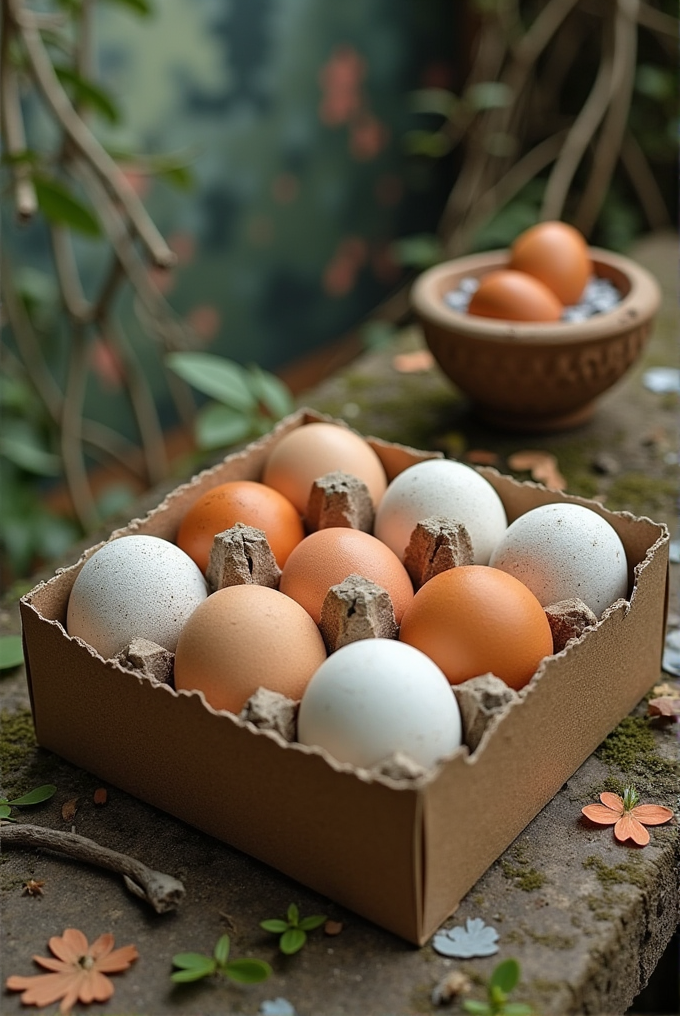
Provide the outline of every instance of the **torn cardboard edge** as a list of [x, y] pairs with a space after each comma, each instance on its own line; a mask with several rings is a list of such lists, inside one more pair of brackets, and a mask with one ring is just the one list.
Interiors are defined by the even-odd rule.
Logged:
[[[259, 730], [234, 716], [210, 709], [200, 692], [178, 692], [101, 659], [91, 647], [65, 633], [67, 599], [76, 574], [95, 548], [21, 599], [28, 679], [38, 743], [144, 800], [266, 862], [414, 943], [422, 944], [455, 907], [460, 898], [657, 679], [663, 644], [668, 532], [665, 525], [608, 510], [590, 501], [505, 477], [486, 466], [479, 470], [500, 493], [510, 520], [542, 503], [570, 501], [588, 506], [610, 521], [624, 542], [631, 567], [631, 599], [606, 610], [598, 623], [557, 655], [546, 658], [516, 702], [491, 719], [475, 752], [462, 749], [421, 778], [396, 780], [335, 762], [321, 750], [284, 741], [275, 731]], [[141, 530], [172, 540], [185, 509], [206, 489], [232, 478], [257, 479], [271, 443], [291, 428], [325, 417], [303, 410], [280, 425], [275, 432], [173, 492], [145, 517], [115, 531], [111, 539]], [[432, 455], [368, 439], [392, 474]], [[500, 804], [491, 817], [479, 811], [478, 800], [492, 788]], [[226, 774], [217, 787], [200, 777], [211, 766]], [[517, 743], [532, 742], [532, 753], [516, 752]], [[99, 715], [106, 717], [105, 727], [92, 722]], [[167, 749], [181, 742], [183, 753]]]

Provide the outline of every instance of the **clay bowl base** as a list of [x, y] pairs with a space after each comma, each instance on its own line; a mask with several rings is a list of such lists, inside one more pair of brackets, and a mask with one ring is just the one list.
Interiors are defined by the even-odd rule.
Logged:
[[527, 433], [547, 433], [563, 431], [579, 427], [587, 423], [593, 416], [596, 406], [596, 400], [594, 400], [574, 411], [547, 416], [537, 416], [531, 413], [520, 414], [496, 410], [480, 404], [472, 404], [471, 409], [474, 415], [483, 422], [497, 429]]

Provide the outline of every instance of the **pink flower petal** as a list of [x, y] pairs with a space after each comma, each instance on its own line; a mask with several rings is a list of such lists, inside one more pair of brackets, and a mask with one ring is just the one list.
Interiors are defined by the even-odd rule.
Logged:
[[582, 814], [590, 820], [598, 824], [609, 825], [613, 825], [620, 819], [619, 815], [610, 809], [601, 805], [590, 805], [582, 808]]
[[659, 825], [668, 822], [673, 816], [673, 812], [669, 809], [662, 806], [652, 805], [639, 805], [632, 810], [631, 815], [638, 821], [647, 825]]
[[54, 936], [48, 942], [50, 950], [60, 959], [67, 963], [78, 963], [81, 958], [87, 953], [88, 947], [88, 943], [86, 938], [83, 933], [76, 929], [66, 929], [62, 937]]
[[624, 810], [624, 803], [622, 798], [614, 793], [604, 792], [600, 796], [601, 802], [607, 807], [622, 815]]

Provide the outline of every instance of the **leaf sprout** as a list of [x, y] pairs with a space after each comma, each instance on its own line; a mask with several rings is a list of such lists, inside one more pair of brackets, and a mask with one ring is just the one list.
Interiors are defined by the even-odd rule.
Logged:
[[520, 968], [518, 962], [512, 958], [502, 962], [495, 967], [492, 973], [487, 986], [487, 1002], [468, 999], [464, 1000], [462, 1004], [465, 1011], [473, 1016], [531, 1016], [533, 1010], [531, 1006], [526, 1004], [509, 1002], [508, 997], [519, 981], [520, 975]]
[[24, 795], [11, 801], [4, 797], [0, 797], [0, 819], [12, 822], [16, 821], [11, 815], [11, 808], [28, 806], [37, 804], [49, 799], [56, 793], [57, 787], [50, 784], [46, 784], [38, 787]]
[[230, 936], [225, 934], [218, 939], [212, 956], [191, 952], [175, 954], [172, 959], [173, 965], [178, 968], [171, 975], [171, 980], [176, 983], [188, 983], [213, 975], [226, 977], [238, 983], [249, 984], [262, 982], [272, 974], [272, 968], [265, 961], [254, 959], [229, 960], [230, 950]]
[[287, 955], [295, 954], [303, 947], [307, 939], [307, 932], [315, 929], [323, 924], [327, 919], [326, 915], [315, 915], [300, 919], [298, 907], [294, 904], [290, 904], [287, 911], [286, 919], [270, 919], [260, 922], [260, 926], [266, 931], [280, 935], [279, 944], [280, 951]]

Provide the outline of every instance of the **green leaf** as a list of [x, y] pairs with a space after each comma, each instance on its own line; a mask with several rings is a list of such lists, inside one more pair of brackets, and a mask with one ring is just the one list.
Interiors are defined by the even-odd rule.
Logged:
[[296, 904], [293, 903], [289, 905], [287, 912], [287, 919], [290, 925], [297, 925], [299, 917], [299, 910]]
[[106, 90], [84, 78], [67, 65], [54, 65], [55, 72], [62, 85], [69, 86], [73, 91], [76, 102], [91, 107], [99, 113], [111, 124], [117, 124], [120, 120], [120, 112], [113, 99]]
[[288, 923], [280, 919], [269, 919], [260, 922], [260, 927], [267, 931], [277, 934], [281, 934], [288, 929]]
[[46, 450], [39, 434], [29, 421], [18, 419], [9, 420], [5, 419], [0, 437], [0, 453], [21, 468], [29, 472], [42, 476], [58, 476], [61, 472], [61, 461], [59, 457]]
[[194, 175], [190, 169], [186, 166], [177, 165], [159, 169], [155, 171], [155, 175], [169, 184], [183, 191], [187, 191], [193, 188], [194, 184]]
[[5, 804], [0, 804], [0, 819], [9, 819], [11, 814], [11, 810], [9, 806]]
[[114, 2], [129, 9], [138, 15], [144, 17], [148, 16], [153, 12], [153, 8], [149, 0], [110, 0], [110, 2]]
[[494, 968], [489, 981], [489, 989], [498, 988], [507, 994], [511, 992], [518, 983], [520, 976], [520, 968], [518, 962], [514, 959], [509, 959], [500, 963]]
[[53, 178], [42, 176], [35, 176], [33, 180], [39, 207], [47, 219], [56, 224], [65, 225], [82, 234], [93, 237], [100, 235], [100, 226], [92, 211], [72, 195], [68, 189], [61, 183]]
[[210, 450], [230, 446], [246, 439], [250, 436], [253, 424], [251, 419], [240, 412], [222, 404], [213, 402], [203, 407], [195, 414], [195, 435], [198, 446], [203, 449]]
[[327, 915], [314, 915], [302, 919], [299, 923], [298, 927], [304, 931], [310, 931], [315, 929], [324, 924], [327, 919]]
[[265, 371], [256, 364], [251, 364], [248, 368], [250, 376], [250, 387], [257, 400], [264, 405], [272, 417], [277, 420], [292, 412], [294, 406], [294, 402], [291, 392], [285, 383], [275, 375]]
[[230, 962], [224, 967], [224, 973], [231, 979], [240, 983], [259, 983], [271, 976], [272, 970], [271, 966], [264, 961], [253, 959], [243, 959]]
[[201, 969], [205, 972], [213, 972], [216, 966], [215, 960], [211, 957], [202, 954], [191, 952], [187, 952], [174, 955], [172, 959], [173, 965], [188, 970], [197, 970]]
[[198, 390], [234, 409], [244, 412], [251, 412], [256, 409], [257, 401], [249, 387], [247, 374], [239, 364], [213, 354], [198, 352], [174, 352], [165, 357], [168, 366], [187, 382]]
[[489, 1016], [492, 1010], [488, 1003], [474, 1000], [463, 1000], [463, 1007], [466, 1012], [473, 1014], [473, 1016]]
[[442, 248], [441, 243], [435, 235], [427, 234], [419, 234], [399, 239], [391, 245], [391, 250], [396, 260], [402, 265], [422, 269], [429, 267], [437, 263], [442, 258]]
[[291, 927], [282, 934], [279, 943], [279, 947], [282, 952], [287, 955], [291, 955], [299, 951], [305, 944], [307, 937], [306, 932], [299, 928], [295, 927]]
[[503, 1009], [504, 1016], [532, 1016], [534, 1010], [530, 1005], [522, 1003], [506, 1003]]
[[5, 165], [36, 164], [39, 160], [39, 154], [32, 150], [27, 149], [16, 153], [3, 153], [0, 158], [0, 162]]
[[184, 983], [193, 982], [215, 973], [215, 965], [208, 968], [189, 968], [176, 971], [171, 974], [171, 980], [176, 983]]
[[458, 97], [452, 92], [439, 88], [427, 88], [413, 91], [409, 97], [409, 105], [413, 111], [425, 113], [436, 113], [448, 118], [459, 102]]
[[478, 82], [470, 86], [464, 94], [463, 100], [469, 103], [475, 110], [480, 111], [498, 108], [505, 108], [512, 102], [513, 94], [512, 90], [506, 83], [494, 81]]
[[444, 133], [420, 130], [412, 130], [405, 133], [403, 143], [408, 154], [426, 156], [430, 158], [441, 158], [451, 150], [451, 141]]
[[22, 639], [20, 635], [5, 635], [0, 638], [0, 670], [11, 669], [23, 664], [23, 654]]
[[12, 806], [24, 806], [37, 804], [49, 799], [56, 793], [57, 787], [48, 783], [47, 785], [42, 785], [22, 796], [9, 802]]
[[228, 934], [224, 934], [217, 941], [214, 951], [214, 958], [219, 966], [224, 966], [227, 962], [230, 950], [230, 938]]

